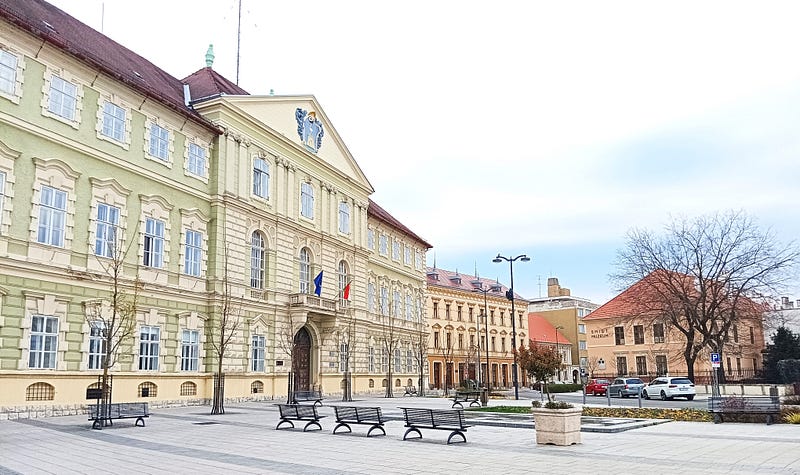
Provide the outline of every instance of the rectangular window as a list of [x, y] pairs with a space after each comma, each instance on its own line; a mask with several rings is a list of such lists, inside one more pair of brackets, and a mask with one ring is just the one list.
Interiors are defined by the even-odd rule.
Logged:
[[462, 305], [458, 305], [457, 308], [457, 319], [458, 321], [462, 321]]
[[125, 129], [126, 113], [125, 109], [105, 100], [103, 109], [101, 134], [119, 142], [125, 142]]
[[636, 356], [636, 360], [637, 374], [640, 375], [647, 375], [647, 367], [646, 356]]
[[265, 372], [265, 354], [266, 342], [265, 336], [255, 335], [251, 337], [251, 350], [252, 354], [251, 361], [252, 361], [251, 368], [252, 372]]
[[381, 288], [381, 314], [384, 316], [389, 316], [389, 291], [387, 287], [383, 286]]
[[398, 261], [400, 260], [400, 251], [401, 245], [399, 241], [395, 239], [393, 240], [392, 255], [392, 259]]
[[369, 347], [368, 352], [368, 368], [369, 372], [374, 373], [375, 371], [375, 351], [374, 347]]
[[468, 316], [469, 322], [473, 322], [474, 320], [474, 311], [473, 307], [469, 307], [468, 312]]
[[181, 371], [198, 371], [199, 347], [199, 332], [196, 330], [182, 330], [181, 353]]
[[398, 373], [402, 371], [401, 364], [402, 360], [401, 357], [401, 353], [400, 349], [395, 349], [394, 354], [394, 372]]
[[506, 352], [506, 341], [505, 337], [501, 337], [501, 350], [502, 352]]
[[194, 175], [202, 177], [206, 176], [206, 149], [194, 143], [190, 143], [188, 153], [188, 172]]
[[143, 264], [148, 267], [159, 268], [163, 267], [165, 222], [151, 218], [147, 218], [146, 221], [144, 241], [144, 257]]
[[438, 331], [435, 331], [433, 335], [434, 348], [438, 349], [439, 347], [439, 337], [440, 335]]
[[201, 274], [202, 248], [202, 233], [186, 229], [186, 243], [184, 265], [184, 272], [188, 275], [199, 277]]
[[348, 203], [343, 201], [339, 203], [339, 232], [345, 234], [350, 234], [350, 207]]
[[60, 247], [64, 247], [64, 238], [67, 203], [67, 193], [47, 186], [42, 186], [39, 215], [38, 232], [37, 242]]
[[411, 295], [407, 293], [405, 300], [405, 316], [406, 320], [411, 321], [413, 318], [413, 299]]
[[339, 357], [340, 355], [339, 368], [340, 372], [343, 372], [347, 371], [348, 351], [348, 347], [347, 343], [341, 343], [340, 346]]
[[412, 349], [411, 351], [410, 349], [406, 351], [406, 370], [407, 372], [411, 372], [415, 370], [413, 362], [413, 358]]
[[464, 334], [460, 333], [458, 335], [458, 347], [459, 349], [463, 349], [464, 347], [463, 335]]
[[[755, 339], [754, 328], [749, 326], [750, 343], [753, 344], [755, 343]], [[0, 210], [2, 210], [2, 185], [0, 185]]]
[[34, 315], [31, 322], [31, 327], [29, 357], [29, 368], [38, 369], [55, 369], [56, 363], [58, 336], [58, 319], [52, 316]]
[[77, 85], [74, 84], [54, 75], [51, 79], [50, 84], [48, 111], [58, 116], [66, 119], [72, 121], [74, 120], [77, 101]]
[[18, 60], [17, 56], [6, 51], [0, 50], [0, 92], [1, 92], [11, 95], [15, 94], [16, 82], [17, 64]]
[[492, 336], [491, 339], [491, 351], [496, 351], [496, 337]]
[[581, 334], [586, 334], [586, 328], [585, 324], [579, 324], [578, 327], [578, 332]]
[[384, 348], [382, 352], [382, 359], [381, 364], [382, 370], [384, 373], [388, 372], [389, 366], [389, 355], [388, 350]]
[[269, 195], [269, 164], [262, 158], [255, 158], [253, 166], [253, 194], [262, 198], [267, 199]]
[[737, 357], [736, 360], [736, 366], [737, 374], [740, 375], [742, 374], [742, 371], [741, 358]]
[[400, 318], [402, 315], [402, 304], [401, 295], [399, 291], [394, 291], [393, 296], [393, 316], [396, 318]]
[[634, 344], [644, 344], [644, 330], [642, 325], [635, 325], [633, 329], [634, 331]]
[[375, 231], [372, 229], [368, 229], [367, 240], [367, 245], [368, 249], [373, 250], [375, 250]]
[[439, 318], [438, 307], [438, 302], [433, 302], [433, 318], [437, 319]]
[[110, 258], [119, 257], [116, 248], [116, 239], [117, 227], [119, 223], [120, 209], [103, 203], [99, 203], [97, 209], [97, 220], [95, 246], [95, 254], [99, 256]]
[[412, 255], [412, 251], [410, 247], [406, 245], [405, 247], [404, 245], [404, 264], [410, 266], [412, 262], [411, 255]]
[[732, 327], [733, 339], [735, 343], [738, 343], [739, 339], [738, 333], [738, 329], [736, 325], [733, 325]]
[[449, 303], [445, 305], [445, 319], [447, 320], [451, 320], [450, 304]]
[[379, 240], [379, 254], [384, 256], [388, 255], [388, 238], [385, 234], [381, 234]]
[[160, 343], [160, 328], [152, 326], [142, 326], [140, 330], [139, 366], [139, 370], [158, 370], [159, 351]]
[[154, 157], [168, 162], [169, 154], [169, 130], [151, 122], [150, 127], [149, 154]]
[[662, 323], [653, 324], [653, 329], [654, 343], [662, 343], [665, 341], [664, 326]]
[[376, 287], [374, 283], [370, 282], [368, 285], [368, 312], [375, 312], [376, 306]]
[[616, 358], [617, 370], [617, 375], [619, 376], [623, 376], [628, 374], [627, 359], [625, 356], [619, 356]]
[[584, 340], [580, 340], [579, 343], [579, 350], [587, 350], [587, 342]]
[[104, 322], [98, 320], [90, 323], [88, 369], [93, 370], [102, 369], [103, 359], [105, 356], [107, 350], [106, 329]]
[[614, 328], [615, 334], [615, 344], [618, 345], [625, 345], [625, 336], [624, 327], [619, 326]]
[[422, 269], [422, 254], [420, 251], [416, 251], [415, 254], [415, 267], [418, 271]]
[[668, 370], [667, 357], [666, 355], [656, 355], [655, 358], [656, 367], [656, 371], [658, 376], [663, 376], [668, 374]]
[[306, 218], [310, 219], [314, 219], [314, 190], [311, 184], [303, 182], [301, 185], [301, 215]]

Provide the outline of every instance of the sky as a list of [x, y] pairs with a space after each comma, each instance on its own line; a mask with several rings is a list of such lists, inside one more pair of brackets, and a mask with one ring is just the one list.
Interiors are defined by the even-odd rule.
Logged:
[[[514, 288], [523, 298], [545, 296], [547, 277], [555, 277], [575, 295], [602, 304], [618, 293], [608, 277], [630, 228], [660, 231], [673, 218], [742, 209], [785, 245], [800, 236], [800, 63], [798, 59], [800, 2], [677, 1], [663, 2], [619, 1], [402, 1], [242, 1], [238, 75], [239, 85], [252, 94], [314, 95], [376, 191], [372, 199], [435, 247], [427, 256], [427, 265], [509, 282], [509, 265], [491, 263], [498, 253], [508, 257], [527, 254], [532, 261], [514, 263]], [[55, 5], [148, 59], [180, 79], [203, 67], [208, 44], [214, 44], [214, 70], [236, 82], [239, 0], [195, 1], [53, 0]], [[799, 282], [788, 292], [800, 299]]]

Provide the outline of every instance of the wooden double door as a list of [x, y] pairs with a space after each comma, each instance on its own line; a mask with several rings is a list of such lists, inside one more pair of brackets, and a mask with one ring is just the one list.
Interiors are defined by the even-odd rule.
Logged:
[[304, 391], [311, 390], [311, 337], [307, 329], [303, 326], [294, 337], [294, 343], [292, 355], [292, 371], [294, 379], [294, 391]]

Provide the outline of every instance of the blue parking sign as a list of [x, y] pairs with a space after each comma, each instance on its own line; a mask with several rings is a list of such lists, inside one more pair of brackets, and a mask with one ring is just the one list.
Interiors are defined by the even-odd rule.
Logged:
[[720, 358], [720, 354], [718, 353], [711, 353], [710, 355], [711, 363], [720, 363], [721, 359]]

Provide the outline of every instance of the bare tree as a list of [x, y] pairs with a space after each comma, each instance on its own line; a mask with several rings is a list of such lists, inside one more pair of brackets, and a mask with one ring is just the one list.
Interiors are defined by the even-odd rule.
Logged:
[[424, 376], [425, 366], [427, 362], [428, 336], [424, 322], [420, 320], [416, 323], [417, 327], [417, 330], [414, 335], [411, 344], [412, 353], [418, 369], [418, 395], [423, 396], [424, 394]]
[[96, 344], [100, 346], [93, 353], [100, 353], [100, 367], [103, 371], [100, 384], [102, 406], [98, 415], [107, 416], [111, 401], [110, 371], [120, 358], [121, 347], [132, 344], [135, 335], [139, 296], [144, 285], [138, 274], [138, 263], [134, 266], [136, 270], [131, 279], [125, 275], [125, 260], [133, 243], [133, 239], [124, 249], [118, 227], [109, 227], [98, 233], [95, 246], [93, 246], [94, 254], [105, 274], [102, 279], [109, 283], [108, 298], [86, 304], [86, 318], [92, 336], [98, 336]]
[[589, 378], [594, 378], [594, 372], [598, 369], [599, 365], [599, 357], [595, 356], [589, 356], [586, 361], [586, 368], [589, 374]]
[[450, 331], [445, 334], [445, 339], [444, 344], [434, 348], [435, 353], [440, 356], [441, 356], [444, 363], [444, 370], [445, 376], [444, 383], [445, 395], [447, 395], [451, 385], [453, 376], [452, 371], [454, 363], [454, 348]]
[[400, 342], [400, 337], [395, 316], [389, 314], [385, 316], [385, 324], [382, 324], [380, 341], [385, 356], [388, 360], [387, 377], [387, 383], [385, 395], [386, 398], [393, 398], [393, 358], [395, 350], [398, 349]]
[[223, 269], [221, 293], [216, 300], [215, 307], [215, 314], [209, 328], [209, 341], [217, 361], [217, 368], [214, 387], [211, 414], [224, 414], [224, 358], [241, 324], [242, 296], [237, 297], [233, 296], [233, 287], [230, 280], [229, 257], [229, 247], [225, 244], [223, 255]]
[[761, 231], [752, 219], [742, 212], [726, 212], [690, 219], [678, 219], [668, 224], [663, 234], [657, 235], [644, 230], [633, 230], [628, 233], [626, 246], [618, 253], [617, 271], [611, 278], [622, 287], [632, 287], [627, 293], [632, 314], [625, 316], [652, 321], [666, 321], [686, 338], [683, 354], [690, 378], [694, 378], [694, 363], [703, 351], [723, 352], [732, 327], [743, 320], [760, 320], [765, 309], [763, 303], [767, 297], [779, 294], [789, 281], [800, 257], [800, 253], [794, 244], [780, 245], [771, 231]]

